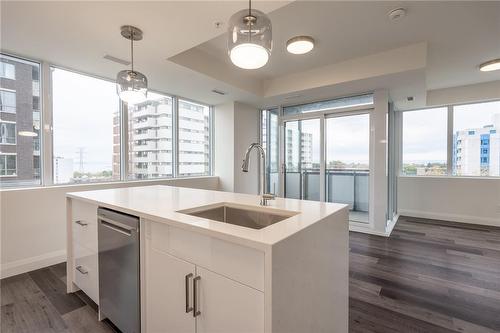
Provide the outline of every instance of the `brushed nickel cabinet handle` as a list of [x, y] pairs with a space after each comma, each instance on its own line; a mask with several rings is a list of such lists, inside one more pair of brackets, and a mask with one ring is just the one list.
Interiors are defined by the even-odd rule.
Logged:
[[185, 312], [188, 313], [192, 311], [193, 311], [193, 307], [190, 307], [189, 304], [189, 279], [193, 277], [193, 275], [194, 274], [190, 273], [185, 276]]
[[82, 266], [80, 265], [76, 267], [76, 270], [80, 272], [82, 274], [88, 274], [88, 271]]
[[198, 291], [197, 289], [198, 285], [198, 281], [202, 280], [200, 276], [198, 276], [193, 279], [193, 307], [194, 305], [193, 313], [193, 317], [198, 317], [196, 316], [201, 315], [201, 311], [199, 310], [198, 297]]
[[80, 225], [81, 226], [86, 226], [89, 224], [81, 220], [77, 220], [76, 222], [75, 220], [75, 223]]

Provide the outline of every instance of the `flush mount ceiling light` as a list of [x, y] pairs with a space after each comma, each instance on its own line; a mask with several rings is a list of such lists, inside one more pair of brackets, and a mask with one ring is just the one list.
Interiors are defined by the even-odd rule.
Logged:
[[36, 137], [39, 135], [35, 132], [31, 131], [19, 131], [18, 134], [19, 136], [30, 137]]
[[255, 69], [263, 67], [268, 61], [272, 50], [272, 27], [271, 22], [267, 15], [258, 10], [252, 9], [250, 0], [248, 9], [242, 10], [236, 13], [230, 18], [228, 28], [228, 39], [227, 44], [229, 57], [234, 65], [244, 69]]
[[126, 70], [120, 71], [117, 75], [116, 84], [117, 92], [121, 100], [129, 104], [136, 104], [145, 101], [147, 98], [147, 94], [148, 84], [146, 76], [138, 71], [134, 71], [133, 42], [142, 39], [143, 34], [141, 30], [135, 27], [128, 25], [121, 27], [121, 35], [125, 38], [131, 41], [131, 70]]
[[297, 36], [288, 40], [286, 44], [286, 48], [289, 53], [296, 54], [304, 54], [310, 52], [314, 47], [314, 40], [312, 37], [308, 36]]
[[500, 57], [499, 59], [495, 59], [481, 64], [479, 67], [480, 71], [486, 72], [491, 71], [500, 70]]

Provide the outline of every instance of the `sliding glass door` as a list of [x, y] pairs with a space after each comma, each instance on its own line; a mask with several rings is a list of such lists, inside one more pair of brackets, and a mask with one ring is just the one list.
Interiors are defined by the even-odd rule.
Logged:
[[350, 220], [357, 222], [368, 223], [369, 199], [369, 179], [370, 175], [369, 160], [370, 135], [369, 124], [370, 121], [369, 114], [355, 114], [357, 115], [337, 116], [325, 119], [325, 139], [326, 143], [325, 164], [325, 171], [326, 201], [331, 202], [348, 204], [350, 211]]
[[284, 160], [283, 193], [285, 197], [298, 199], [322, 201], [347, 204], [350, 210], [350, 220], [355, 222], [368, 223], [369, 202], [370, 164], [370, 116], [368, 112], [360, 113], [355, 114], [335, 113], [319, 115], [320, 118], [284, 120], [283, 125], [283, 156]]
[[285, 159], [284, 164], [284, 191], [285, 197], [290, 198], [309, 200], [320, 200], [320, 145], [321, 140], [320, 133], [320, 119], [303, 120], [289, 121], [284, 123], [284, 155]]

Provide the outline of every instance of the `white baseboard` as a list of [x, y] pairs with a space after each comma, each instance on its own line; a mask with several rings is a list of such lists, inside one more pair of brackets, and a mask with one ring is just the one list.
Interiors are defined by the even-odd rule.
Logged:
[[453, 214], [433, 212], [418, 211], [412, 210], [398, 209], [400, 215], [420, 218], [424, 218], [449, 221], [465, 223], [483, 225], [495, 226], [500, 227], [500, 218], [489, 218], [457, 214]]
[[35, 270], [56, 264], [66, 261], [66, 250], [60, 250], [58, 251], [50, 252], [45, 254], [2, 264], [0, 270], [0, 277], [1, 279]]

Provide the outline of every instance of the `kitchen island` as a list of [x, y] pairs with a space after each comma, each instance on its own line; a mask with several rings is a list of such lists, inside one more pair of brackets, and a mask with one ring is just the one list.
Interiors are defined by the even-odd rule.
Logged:
[[[139, 286], [140, 332], [164, 332], [338, 332], [348, 332], [348, 205], [278, 198], [270, 202], [270, 206], [259, 206], [260, 196], [165, 186], [148, 186], [69, 193], [67, 197], [67, 278], [68, 292], [83, 291], [98, 305], [105, 291], [99, 292], [99, 258], [102, 254], [102, 237], [98, 231], [104, 217], [98, 218], [98, 207], [123, 213], [140, 221], [137, 231], [139, 254]], [[115, 276], [117, 286], [131, 276]], [[105, 312], [100, 314], [101, 318], [108, 316]]]

